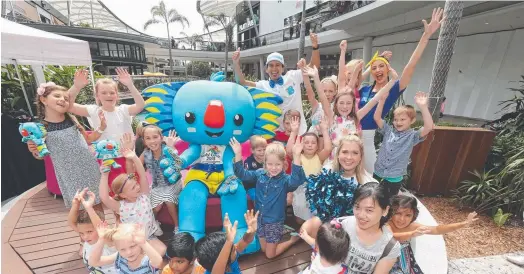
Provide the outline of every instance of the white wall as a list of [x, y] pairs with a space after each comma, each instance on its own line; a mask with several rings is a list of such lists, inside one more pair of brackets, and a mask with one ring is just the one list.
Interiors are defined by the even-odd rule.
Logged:
[[[514, 93], [507, 88], [519, 86], [518, 82], [524, 74], [524, 55], [522, 51], [524, 43], [524, 29], [517, 30], [481, 34], [459, 37], [456, 42], [455, 49], [447, 82], [445, 94], [447, 101], [445, 113], [451, 115], [490, 120], [498, 118], [502, 115], [496, 112], [500, 110], [499, 102], [513, 97]], [[404, 98], [409, 105], [414, 103], [413, 97], [417, 90], [428, 91], [431, 79], [432, 70], [437, 44], [437, 40], [431, 40], [417, 66], [411, 82], [406, 91]], [[411, 43], [386, 44], [387, 36], [375, 38], [373, 45], [380, 45], [373, 48], [373, 53], [377, 50], [389, 50], [393, 51], [392, 65], [400, 75], [417, 44]], [[353, 58], [362, 58], [362, 49], [353, 50]], [[420, 35], [420, 33], [404, 33], [399, 35]]]
[[[297, 8], [297, 0], [284, 0], [280, 1], [274, 0], [261, 0], [260, 3], [260, 23], [259, 34], [261, 35], [269, 33], [280, 30], [284, 28], [284, 18], [294, 15], [302, 11], [302, 4], [301, 0]], [[315, 6], [314, 0], [306, 0], [306, 9], [308, 9]]]

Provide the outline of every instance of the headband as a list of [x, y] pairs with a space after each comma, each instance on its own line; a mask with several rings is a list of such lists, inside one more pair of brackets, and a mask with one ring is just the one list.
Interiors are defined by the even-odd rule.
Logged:
[[125, 185], [129, 179], [133, 179], [135, 178], [135, 174], [133, 173], [129, 173], [131, 174], [128, 174], [126, 179], [124, 181], [120, 189], [118, 194], [121, 194]]
[[48, 82], [46, 83], [41, 83], [39, 87], [37, 89], [37, 94], [41, 96], [44, 94], [46, 88], [49, 87], [57, 85], [53, 82]]
[[338, 219], [337, 218], [333, 218], [335, 219], [331, 220], [330, 224], [336, 228], [337, 229], [341, 229], [342, 227], [342, 226]]
[[383, 63], [389, 64], [389, 61], [385, 58], [381, 56], [378, 55], [378, 50], [370, 61], [366, 66], [366, 68], [370, 66], [371, 66], [372, 63], [379, 60], [385, 62]]

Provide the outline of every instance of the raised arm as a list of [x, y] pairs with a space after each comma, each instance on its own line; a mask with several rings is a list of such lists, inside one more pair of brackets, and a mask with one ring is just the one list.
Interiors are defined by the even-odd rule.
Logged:
[[88, 71], [84, 69], [85, 70], [77, 70], [74, 75], [73, 86], [68, 90], [69, 96], [69, 112], [73, 113], [73, 114], [85, 117], [89, 116], [86, 105], [76, 104], [75, 102], [76, 98], [80, 92], [82, 88], [83, 88], [89, 84], [88, 75]]
[[106, 256], [102, 256], [103, 250], [107, 240], [106, 237], [106, 233], [108, 233], [107, 223], [102, 223], [96, 227], [98, 235], [99, 236], [98, 240], [92, 248], [91, 253], [88, 259], [89, 265], [94, 267], [98, 267], [106, 265], [113, 264], [116, 260], [118, 253], [116, 253]]
[[400, 82], [399, 84], [400, 90], [404, 90], [410, 82], [416, 66], [420, 59], [426, 47], [429, 42], [430, 37], [438, 30], [441, 24], [446, 18], [442, 18], [443, 13], [443, 9], [439, 7], [439, 8], [433, 10], [432, 17], [429, 25], [426, 20], [422, 20], [424, 27], [424, 32], [421, 37], [419, 42], [408, 63], [405, 67], [400, 78]]
[[303, 150], [304, 144], [303, 146], [303, 141], [300, 136], [297, 136], [293, 150], [293, 165], [291, 170], [291, 174], [287, 183], [287, 191], [290, 192], [295, 190], [306, 181], [306, 176], [303, 168], [301, 165], [301, 161], [300, 156]]
[[235, 155], [233, 169], [234, 167], [234, 173], [239, 179], [243, 181], [247, 181], [256, 182], [257, 178], [256, 175], [256, 171], [254, 171], [246, 170], [243, 165], [242, 158], [242, 151], [241, 144], [233, 137], [230, 141], [230, 146], [233, 151]]
[[101, 173], [101, 177], [99, 187], [99, 193], [100, 199], [103, 203], [105, 205], [110, 209], [115, 212], [119, 212], [120, 207], [120, 203], [109, 196], [109, 191], [110, 193], [108, 182], [109, 175], [109, 171], [104, 168], [103, 164], [100, 168]]
[[346, 86], [347, 78], [346, 80], [347, 71], [345, 57], [347, 49], [347, 42], [346, 40], [342, 40], [339, 45], [340, 49], [339, 66], [338, 79], [337, 77], [338, 85], [339, 89], [340, 89]]
[[123, 156], [127, 159], [126, 160], [132, 161], [133, 164], [135, 169], [138, 174], [140, 186], [140, 190], [142, 194], [147, 195], [150, 193], [150, 189], [149, 182], [148, 182], [145, 169], [140, 159], [135, 153], [134, 151], [126, 148], [123, 152]]
[[328, 123], [330, 126], [333, 120], [333, 116], [334, 114], [330, 103], [325, 94], [319, 77], [318, 70], [316, 67], [305, 67], [304, 70], [306, 70], [309, 76], [313, 78], [318, 97], [322, 106], [324, 113], [324, 115], [328, 117]]
[[88, 191], [86, 193], [88, 197], [88, 200], [85, 200], [84, 195], [81, 196], [81, 202], [89, 216], [90, 219], [94, 227], [97, 227], [100, 223], [101, 225], [102, 221], [94, 209], [94, 203], [96, 199], [95, 194], [87, 189], [84, 190]]
[[419, 108], [421, 112], [424, 124], [422, 128], [420, 130], [420, 137], [424, 137], [428, 135], [433, 129], [433, 125], [434, 125], [431, 114], [428, 108], [428, 95], [422, 92], [417, 92], [417, 93], [415, 97], [415, 102]]
[[310, 79], [306, 69], [303, 69], [302, 72], [303, 79], [305, 90], [306, 88], [306, 94], [309, 102], [311, 106], [312, 112], [313, 113], [315, 112], [318, 106], [318, 102], [315, 97], [315, 95], [313, 89], [311, 85]]
[[290, 123], [291, 128], [291, 132], [286, 145], [286, 151], [288, 156], [293, 157], [293, 147], [295, 143], [295, 139], [296, 139], [298, 135], [298, 131], [300, 126], [300, 118], [298, 117], [292, 117]]
[[318, 48], [318, 37], [316, 33], [310, 33], [310, 37], [312, 45], [312, 54], [309, 66], [319, 68], [320, 66], [320, 54]]
[[323, 136], [323, 148], [318, 154], [320, 161], [323, 162], [329, 157], [332, 151], [332, 142], [330, 136], [329, 138], [328, 125], [328, 120], [326, 116], [323, 116], [319, 126]]
[[140, 93], [134, 85], [133, 80], [131, 76], [128, 72], [128, 71], [122, 68], [116, 68], [116, 74], [117, 72], [119, 82], [126, 86], [130, 92], [134, 100], [135, 104], [129, 106], [129, 114], [130, 116], [134, 116], [138, 114], [144, 109], [145, 103], [144, 99], [143, 98]]
[[236, 234], [237, 231], [238, 221], [235, 221], [233, 226], [230, 221], [227, 212], [224, 217], [223, 226], [226, 233], [226, 240], [221, 250], [217, 259], [213, 266], [211, 273], [214, 274], [223, 274], [226, 270], [230, 259], [233, 260], [236, 258], [236, 251], [231, 252]]
[[243, 252], [244, 250], [254, 239], [255, 234], [257, 230], [257, 223], [259, 212], [254, 213], [254, 210], [248, 210], [244, 215], [245, 220], [248, 227], [247, 230], [243, 236], [240, 240], [236, 245], [236, 252]]
[[134, 230], [133, 237], [133, 241], [142, 248], [142, 249], [147, 257], [148, 255], [149, 261], [151, 266], [158, 269], [162, 267], [163, 260], [161, 255], [153, 248], [147, 240], [145, 233], [145, 231], [140, 225], [136, 225], [135, 232]]
[[240, 65], [240, 48], [236, 48], [238, 49], [232, 54], [233, 65], [234, 63], [235, 78], [238, 84], [245, 86], [256, 87], [256, 83], [251, 81], [245, 80], [244, 74], [242, 73]]
[[[357, 117], [359, 120], [366, 116], [378, 102], [381, 99], [385, 100], [388, 96], [390, 90], [393, 86], [397, 80], [397, 78], [393, 77], [391, 77], [390, 81], [383, 87], [382, 87], [376, 95], [363, 107], [357, 111]], [[377, 112], [378, 111], [375, 111], [375, 116]]]
[[[383, 111], [384, 106], [385, 98], [376, 98], [380, 100], [379, 101], [377, 106], [373, 117], [378, 127], [378, 128], [382, 129], [384, 125], [384, 121], [381, 116]], [[369, 105], [369, 102], [368, 103]]]
[[77, 191], [72, 201], [72, 206], [69, 212], [68, 217], [68, 225], [76, 232], [78, 232], [77, 225], [77, 220], [79, 213], [81, 198], [87, 192], [88, 188], [86, 188], [81, 191]]
[[440, 235], [455, 231], [469, 225], [478, 220], [476, 212], [471, 212], [473, 213], [470, 213], [465, 221], [451, 224], [447, 224], [435, 226], [428, 227], [430, 231], [426, 234], [435, 235]]

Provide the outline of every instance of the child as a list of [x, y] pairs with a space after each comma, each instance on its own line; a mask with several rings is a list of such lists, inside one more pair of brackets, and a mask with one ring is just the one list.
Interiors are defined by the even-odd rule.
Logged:
[[284, 174], [286, 151], [282, 144], [278, 143], [272, 143], [266, 148], [264, 164], [265, 168], [255, 171], [249, 171], [244, 169], [242, 163], [242, 148], [236, 139], [232, 137], [230, 144], [235, 154], [235, 161], [234, 168], [235, 174], [241, 181], [256, 181], [256, 195], [255, 208], [261, 212], [261, 217], [258, 223], [259, 238], [262, 250], [269, 259], [273, 258], [281, 254], [301, 238], [293, 235], [290, 240], [279, 244], [284, 227], [287, 192], [291, 192], [297, 189], [306, 179], [300, 160], [300, 156], [303, 149], [303, 143], [298, 138], [293, 148], [293, 165], [291, 175]]
[[[94, 246], [91, 254], [89, 258], [90, 263], [94, 266], [110, 264], [114, 265], [118, 273], [124, 273], [129, 274], [133, 273], [140, 274], [156, 274], [163, 262], [162, 257], [150, 244], [147, 240], [147, 236], [140, 224], [121, 224], [114, 228], [108, 228], [106, 223], [102, 223], [98, 227], [97, 231], [99, 235], [99, 239]], [[118, 252], [107, 256], [102, 254], [103, 246], [107, 243], [113, 243]]]
[[109, 196], [108, 181], [108, 172], [104, 170], [103, 165], [100, 169], [102, 174], [100, 182], [100, 198], [107, 207], [120, 215], [120, 220], [122, 223], [141, 224], [145, 229], [147, 239], [156, 250], [161, 254], [165, 253], [166, 247], [161, 241], [156, 238], [154, 234], [160, 229], [154, 217], [149, 196], [151, 190], [147, 180], [144, 168], [139, 158], [132, 150], [124, 149], [123, 154], [125, 158], [133, 162], [138, 174], [139, 181], [138, 183], [135, 174], [121, 174], [112, 182], [112, 189], [115, 195], [114, 198]]
[[[99, 199], [97, 183], [101, 180], [98, 165], [94, 155], [90, 152], [83, 134], [84, 130], [75, 118], [67, 112], [69, 108], [69, 93], [67, 89], [50, 82], [51, 83], [41, 84], [37, 91], [37, 95], [36, 100], [37, 110], [40, 121], [45, 127], [47, 131], [46, 144], [52, 160], [58, 184], [66, 207], [70, 209], [77, 190], [86, 188], [91, 189], [94, 193], [96, 198], [95, 203], [95, 208], [101, 208], [101, 204]], [[30, 151], [34, 153], [36, 151], [36, 145], [32, 144], [28, 144]]]
[[[311, 105], [311, 126], [307, 132], [312, 132], [317, 134], [320, 139], [319, 142], [319, 149], [322, 150], [323, 136], [321, 132], [319, 132], [318, 126], [324, 116], [324, 112], [322, 104], [319, 103], [316, 98], [312, 88], [310, 90], [307, 86], [309, 81], [309, 75], [303, 73], [303, 80], [306, 87], [306, 92], [309, 101]], [[332, 109], [332, 103], [338, 91], [337, 76], [333, 75], [330, 77], [326, 77], [321, 80], [320, 84], [329, 103]]]
[[238, 222], [231, 224], [227, 213], [225, 214], [223, 224], [225, 232], [213, 232], [200, 239], [195, 246], [195, 252], [198, 261], [206, 271], [205, 274], [236, 274], [241, 273], [238, 261], [239, 254], [254, 240], [254, 237], [257, 230], [258, 217], [259, 213], [254, 214], [253, 210], [248, 210], [244, 215], [248, 228], [246, 232], [238, 243], [234, 245], [234, 240], [236, 235], [236, 231]]
[[[281, 53], [276, 52], [269, 54], [266, 61], [266, 71], [270, 79], [253, 82], [245, 80], [240, 67], [240, 48], [232, 55], [236, 76], [240, 85], [256, 87], [278, 95], [283, 99], [283, 103], [279, 106], [284, 114], [290, 109], [298, 110], [302, 121], [299, 133], [301, 135], [305, 133], [307, 129], [302, 103], [301, 89], [300, 85], [303, 81], [301, 70], [306, 64], [305, 59], [300, 59], [297, 65], [298, 70], [290, 70], [283, 76], [283, 72], [285, 65], [284, 58]], [[320, 67], [320, 57], [318, 49], [318, 42], [315, 35], [311, 35], [313, 51], [311, 62], [312, 66]], [[281, 126], [279, 131], [283, 131], [283, 124], [281, 118], [279, 118]]]
[[137, 155], [142, 155], [143, 152], [145, 148], [144, 145], [143, 134], [143, 130], [144, 126], [148, 125], [148, 123], [144, 121], [140, 122], [139, 122], [135, 130], [135, 151]]
[[175, 234], [168, 244], [166, 255], [169, 260], [168, 264], [163, 269], [162, 274], [190, 274], [203, 273], [204, 271], [202, 267], [195, 262], [194, 249], [195, 242], [192, 236], [189, 233], [183, 232], [181, 233]]
[[[103, 211], [95, 211], [93, 208], [95, 197], [94, 193], [85, 188], [85, 189], [75, 195], [72, 206], [68, 216], [68, 222], [70, 227], [76, 232], [78, 232], [83, 242], [83, 246], [79, 255], [83, 257], [83, 262], [86, 266], [90, 274], [103, 273], [103, 274], [116, 273], [116, 270], [113, 264], [104, 265], [96, 267], [91, 265], [88, 260], [93, 248], [94, 244], [96, 244], [99, 238], [96, 228], [105, 218]], [[111, 255], [117, 252], [116, 250], [105, 245], [104, 244], [102, 254], [105, 256]], [[84, 206], [85, 210], [79, 212], [80, 204]], [[89, 199], [85, 201], [84, 197], [87, 193]]]
[[[315, 175], [319, 174], [322, 168], [322, 163], [328, 158], [331, 153], [332, 145], [329, 138], [325, 138], [323, 149], [319, 151], [319, 138], [315, 133], [309, 132], [302, 137], [302, 141], [304, 145], [304, 148], [300, 156], [300, 161], [306, 176]], [[293, 192], [293, 199], [292, 203], [293, 207], [293, 212], [297, 219], [297, 223], [301, 224], [306, 220], [310, 219], [313, 215], [309, 209], [309, 205], [306, 200], [305, 193], [306, 182], [305, 182]], [[297, 137], [299, 126], [298, 118], [294, 118], [291, 123], [292, 132], [291, 134], [286, 148], [288, 155], [292, 155], [292, 147], [293, 149]], [[319, 126], [322, 133], [327, 135], [327, 121], [324, 117]]]
[[343, 274], [348, 273], [348, 267], [341, 263], [346, 259], [350, 245], [350, 240], [348, 234], [342, 229], [342, 225], [334, 220], [329, 223], [325, 223], [319, 228], [315, 242], [311, 243], [314, 247], [315, 253], [318, 253], [307, 268], [300, 274]]
[[[257, 135], [255, 135], [250, 138], [250, 142], [251, 150], [252, 154], [244, 160], [244, 168], [247, 170], [257, 170], [263, 168], [264, 157], [266, 146], [267, 148], [267, 143], [266, 139]], [[250, 197], [252, 201], [255, 201], [256, 195], [255, 182], [244, 182], [243, 184], [245, 188], [247, 193]]]
[[426, 94], [418, 91], [415, 97], [415, 102], [421, 110], [424, 123], [424, 126], [419, 130], [415, 130], [411, 129], [411, 125], [416, 121], [416, 112], [414, 108], [408, 105], [399, 107], [394, 110], [393, 128], [382, 120], [382, 112], [384, 105], [384, 98], [381, 99], [376, 109], [374, 116], [375, 121], [378, 127], [378, 132], [384, 135], [383, 142], [379, 151], [375, 165], [374, 178], [378, 180], [387, 189], [389, 198], [398, 194], [404, 180], [404, 177], [407, 173], [407, 168], [413, 147], [419, 143], [425, 140], [425, 138], [433, 128], [433, 123], [431, 115], [428, 108], [428, 98]]
[[401, 242], [402, 248], [401, 256], [394, 266], [390, 273], [394, 274], [413, 273], [423, 273], [416, 261], [413, 251], [410, 244], [410, 239], [426, 234], [431, 235], [442, 235], [465, 227], [478, 220], [476, 212], [470, 213], [465, 221], [453, 224], [433, 226], [424, 226], [416, 222], [417, 217], [419, 212], [417, 206], [417, 200], [414, 196], [399, 195], [392, 198], [391, 203], [392, 216], [388, 224], [393, 233], [394, 237]]
[[[170, 131], [168, 136], [163, 138], [161, 129], [157, 126], [152, 124], [148, 124], [143, 127], [143, 135], [146, 148], [140, 157], [141, 163], [145, 164], [152, 177], [152, 188], [150, 194], [150, 200], [153, 211], [156, 215], [165, 203], [174, 225], [174, 233], [178, 233], [178, 219], [177, 208], [179, 195], [182, 189], [182, 185], [180, 181], [173, 184], [170, 184], [164, 175], [163, 170], [160, 166], [160, 162], [163, 157], [163, 150], [165, 146], [173, 148], [176, 140], [176, 136], [174, 131]], [[161, 230], [159, 229], [157, 234], [157, 236], [161, 235]], [[167, 144], [163, 143], [165, 139]], [[173, 153], [177, 152], [173, 149]]]

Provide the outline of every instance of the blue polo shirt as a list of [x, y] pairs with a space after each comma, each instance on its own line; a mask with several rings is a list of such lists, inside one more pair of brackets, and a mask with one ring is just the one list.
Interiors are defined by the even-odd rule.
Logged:
[[[398, 79], [390, 90], [389, 94], [384, 104], [381, 118], [383, 119], [389, 112], [397, 100], [405, 89], [400, 90], [399, 81]], [[376, 109], [376, 105], [372, 110], [367, 113], [360, 121], [360, 123], [362, 130], [372, 130], [377, 129], [377, 125], [373, 117]], [[378, 92], [372, 92], [372, 86], [364, 86], [359, 90], [360, 98], [359, 105], [359, 109], [363, 108]]]
[[283, 171], [278, 175], [271, 178], [265, 169], [259, 169], [255, 171], [246, 170], [243, 165], [242, 161], [234, 162], [234, 172], [237, 177], [244, 182], [249, 181], [256, 181], [256, 191], [255, 210], [260, 211], [260, 218], [261, 222], [259, 225], [263, 224], [282, 223], [285, 221], [285, 214], [287, 193], [295, 190], [307, 180], [302, 166], [292, 165], [292, 170], [290, 176]]

